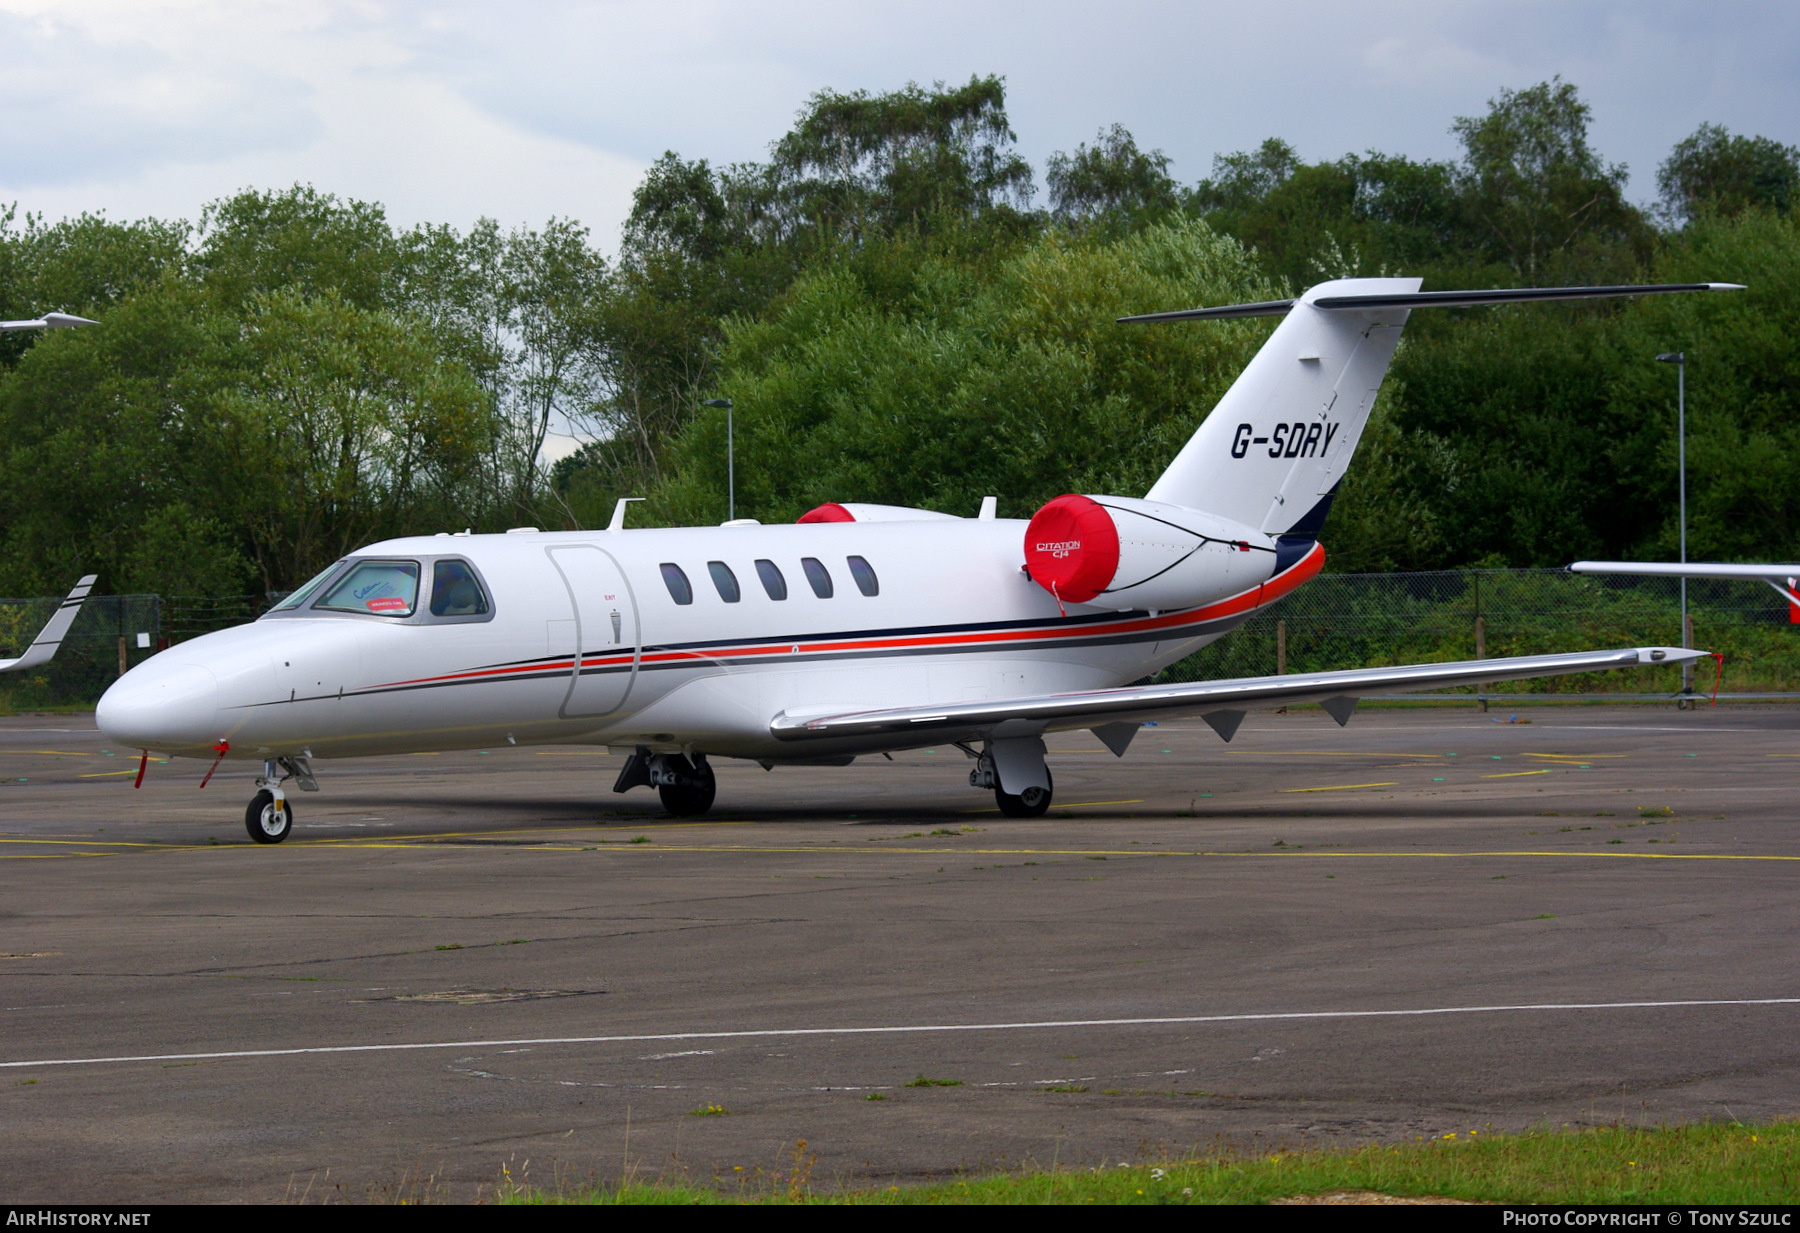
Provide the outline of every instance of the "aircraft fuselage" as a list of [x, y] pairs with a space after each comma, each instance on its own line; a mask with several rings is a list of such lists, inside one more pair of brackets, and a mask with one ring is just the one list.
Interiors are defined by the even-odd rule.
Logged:
[[[938, 520], [418, 537], [375, 543], [345, 560], [416, 565], [419, 590], [407, 612], [324, 610], [308, 604], [171, 647], [123, 677], [99, 704], [100, 727], [122, 745], [208, 759], [223, 741], [232, 757], [339, 757], [517, 744], [578, 743], [775, 760], [810, 760], [904, 746], [891, 738], [793, 746], [770, 735], [772, 717], [890, 705], [931, 705], [1112, 687], [1145, 677], [1214, 640], [1318, 570], [1319, 549], [1267, 587], [1275, 557], [1208, 543], [1196, 550], [1197, 604], [1174, 612], [1064, 604], [1022, 572], [1024, 520], [942, 518]], [[485, 590], [485, 613], [433, 616], [432, 582], [438, 562], [466, 562]]]

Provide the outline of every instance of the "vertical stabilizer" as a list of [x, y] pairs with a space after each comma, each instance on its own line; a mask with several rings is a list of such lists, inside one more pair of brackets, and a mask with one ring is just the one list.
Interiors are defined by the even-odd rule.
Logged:
[[1147, 499], [1207, 511], [1273, 535], [1316, 536], [1324, 511], [1354, 452], [1410, 311], [1404, 307], [1318, 308], [1312, 302], [1323, 297], [1368, 296], [1416, 292], [1422, 283], [1416, 277], [1338, 280], [1317, 285], [1304, 293], [1147, 495]]

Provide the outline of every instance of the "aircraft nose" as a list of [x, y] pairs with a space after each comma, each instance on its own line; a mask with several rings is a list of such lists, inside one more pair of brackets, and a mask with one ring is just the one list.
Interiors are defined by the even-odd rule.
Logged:
[[222, 737], [218, 680], [208, 668], [194, 663], [160, 663], [153, 659], [126, 674], [107, 690], [97, 705], [96, 718], [100, 730], [109, 740], [127, 747], [204, 754]]

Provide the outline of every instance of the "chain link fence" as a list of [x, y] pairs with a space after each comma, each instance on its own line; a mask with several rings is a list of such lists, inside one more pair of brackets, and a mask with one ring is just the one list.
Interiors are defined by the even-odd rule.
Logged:
[[[1168, 668], [1160, 680], [1180, 681], [1682, 643], [1680, 579], [1570, 574], [1558, 569], [1322, 575], [1210, 646]], [[1693, 645], [1723, 654], [1722, 675], [1713, 661], [1702, 661], [1694, 670], [1694, 689], [1710, 693], [1717, 682], [1722, 694], [1785, 694], [1800, 691], [1800, 626], [1790, 622], [1790, 605], [1763, 583], [1689, 579], [1687, 585]], [[1666, 696], [1681, 688], [1677, 668], [1655, 668], [1489, 683], [1484, 694]]]
[[[1680, 580], [1573, 575], [1561, 570], [1480, 570], [1398, 574], [1343, 574], [1318, 577], [1222, 639], [1164, 671], [1159, 680], [1180, 681], [1649, 645], [1681, 644]], [[0, 677], [0, 710], [90, 706], [118, 676], [162, 647], [254, 619], [280, 596], [184, 597], [129, 595], [90, 597], [54, 660], [38, 670]], [[1800, 695], [1800, 631], [1782, 597], [1761, 583], [1690, 580], [1688, 586], [1694, 645], [1723, 653], [1722, 675], [1707, 661], [1696, 668], [1694, 688], [1738, 697]], [[1668, 696], [1681, 687], [1676, 669], [1654, 668], [1489, 684], [1486, 695]], [[60, 599], [0, 599], [0, 656], [19, 655], [54, 611]]]
[[[163, 597], [154, 595], [90, 596], [51, 662], [35, 670], [0, 676], [0, 712], [92, 706], [109, 685], [127, 670], [172, 643], [254, 620], [271, 602], [259, 596], [209, 597]], [[61, 603], [61, 597], [21, 599], [0, 598], [0, 658], [20, 655]]]

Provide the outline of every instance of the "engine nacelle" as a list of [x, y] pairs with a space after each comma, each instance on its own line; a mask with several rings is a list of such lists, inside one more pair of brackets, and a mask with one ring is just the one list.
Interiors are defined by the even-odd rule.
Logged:
[[865, 503], [846, 503], [828, 502], [801, 515], [796, 521], [800, 523], [924, 521], [960, 520], [954, 515], [919, 508]]
[[1066, 494], [1047, 503], [1032, 517], [1025, 534], [1025, 562], [1028, 575], [1064, 603], [1090, 604], [1124, 610], [1186, 608], [1224, 598], [1267, 580], [1275, 571], [1277, 546], [1272, 537], [1198, 510], [1135, 498]]

